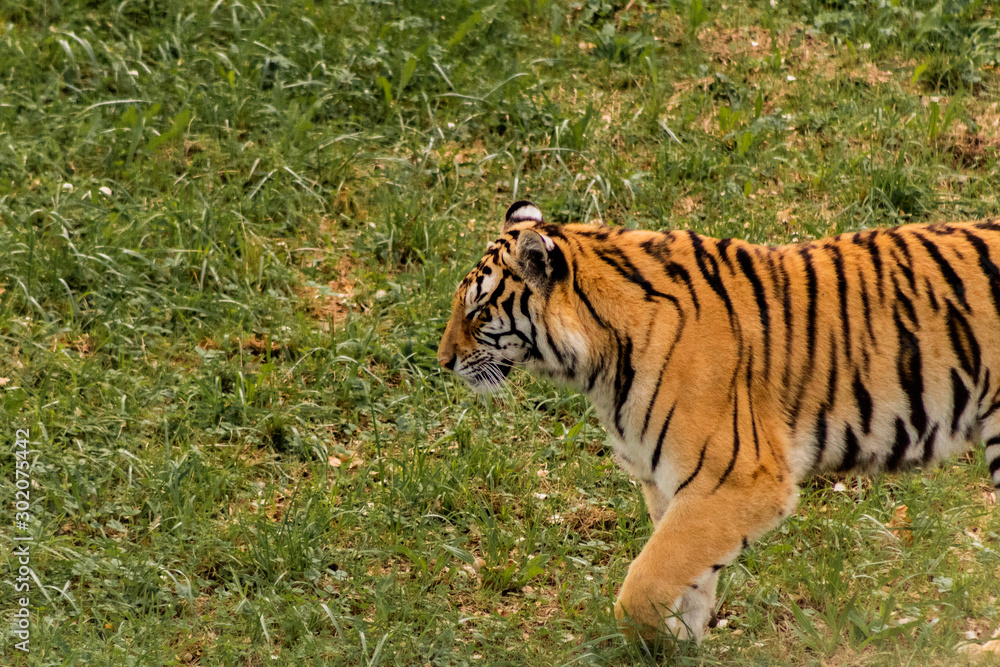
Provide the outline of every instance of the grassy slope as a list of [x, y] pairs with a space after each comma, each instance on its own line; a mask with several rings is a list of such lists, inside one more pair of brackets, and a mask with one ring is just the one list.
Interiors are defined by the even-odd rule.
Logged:
[[[13, 480], [12, 433], [21, 426], [33, 432], [37, 546], [31, 562], [47, 589], [37, 594], [32, 665], [429, 664], [642, 664], [649, 652], [620, 638], [609, 612], [615, 589], [651, 529], [638, 492], [607, 456], [602, 432], [580, 397], [515, 373], [511, 405], [485, 405], [436, 368], [434, 353], [453, 287], [497, 229], [500, 213], [513, 198], [532, 197], [553, 220], [600, 220], [629, 227], [676, 228], [772, 243], [906, 221], [979, 217], [1000, 212], [998, 15], [980, 4], [902, 1], [902, 7], [861, 10], [834, 2], [669, 3], [461, 2], [360, 3], [28, 2], [0, 7], [0, 312], [3, 480]], [[843, 492], [824, 479], [805, 489], [798, 514], [743, 555], [720, 584], [720, 613], [727, 622], [698, 647], [667, 648], [656, 656], [683, 664], [954, 664], [967, 631], [986, 637], [999, 625], [1000, 525], [991, 505], [981, 453], [927, 474], [849, 483]], [[0, 637], [5, 662], [28, 664]], [[5, 548], [0, 555], [6, 582], [15, 564]], [[10, 508], [14, 489], [5, 482], [0, 498]]]

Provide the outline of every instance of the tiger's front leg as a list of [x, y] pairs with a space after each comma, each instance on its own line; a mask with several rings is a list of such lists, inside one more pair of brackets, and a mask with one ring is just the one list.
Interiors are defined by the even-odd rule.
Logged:
[[654, 526], [659, 523], [664, 515], [669, 504], [670, 500], [653, 482], [645, 481], [641, 481], [642, 490], [650, 516], [652, 522]]
[[634, 628], [644, 637], [651, 638], [659, 631], [678, 638], [700, 640], [711, 618], [719, 570], [736, 558], [749, 543], [774, 526], [791, 511], [795, 501], [794, 486], [787, 480], [779, 481], [769, 474], [757, 473], [718, 488], [688, 489], [671, 501], [645, 547], [631, 565], [615, 606], [616, 617], [624, 623], [626, 630]]

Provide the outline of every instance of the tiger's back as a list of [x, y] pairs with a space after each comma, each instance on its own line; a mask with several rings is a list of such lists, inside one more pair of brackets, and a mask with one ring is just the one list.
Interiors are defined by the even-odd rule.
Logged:
[[[438, 358], [473, 384], [489, 388], [516, 363], [575, 385], [587, 394], [608, 432], [619, 461], [641, 484], [657, 528], [624, 583], [615, 612], [629, 614], [644, 627], [664, 627], [699, 638], [709, 617], [718, 570], [794, 508], [797, 482], [816, 471], [894, 470], [943, 458], [982, 440], [993, 484], [1000, 486], [1000, 227], [997, 222], [912, 225], [771, 248], [731, 239], [713, 239], [686, 232], [628, 231], [582, 225], [546, 225], [535, 206], [522, 201], [510, 208], [504, 234], [460, 286]], [[664, 609], [684, 623], [663, 618]]]

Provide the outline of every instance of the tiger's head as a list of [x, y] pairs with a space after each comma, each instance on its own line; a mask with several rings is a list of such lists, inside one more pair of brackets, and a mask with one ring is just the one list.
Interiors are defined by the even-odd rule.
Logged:
[[[558, 305], [569, 297], [568, 278], [570, 270], [564, 249], [553, 239], [559, 235], [558, 227], [544, 224], [540, 210], [529, 201], [517, 201], [507, 210], [501, 237], [489, 244], [484, 256], [460, 284], [453, 299], [453, 310], [438, 350], [439, 363], [463, 378], [476, 392], [488, 392], [498, 389], [514, 365], [523, 364], [533, 371], [558, 376], [566, 375], [565, 367], [577, 357], [579, 345], [565, 342], [575, 328], [572, 315]], [[555, 327], [550, 327], [553, 312], [560, 312]]]

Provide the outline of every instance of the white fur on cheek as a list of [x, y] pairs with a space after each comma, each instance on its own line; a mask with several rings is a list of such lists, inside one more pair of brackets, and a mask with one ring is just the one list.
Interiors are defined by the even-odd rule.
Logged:
[[582, 334], [569, 326], [564, 326], [560, 332], [560, 337], [563, 343], [571, 349], [577, 359], [583, 359], [587, 358], [587, 345], [586, 340]]

